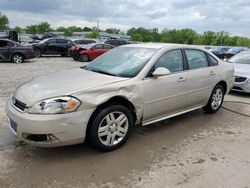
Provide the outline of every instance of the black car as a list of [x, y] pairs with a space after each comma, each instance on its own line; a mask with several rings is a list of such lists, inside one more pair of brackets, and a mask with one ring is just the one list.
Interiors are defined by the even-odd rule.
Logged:
[[114, 39], [112, 40], [108, 40], [103, 43], [105, 43], [115, 46], [119, 46], [129, 44], [131, 43], [127, 41], [122, 39]]
[[48, 38], [46, 39], [45, 39], [36, 44], [33, 44], [34, 51], [37, 57], [41, 57], [43, 55], [55, 55], [68, 56], [68, 49], [75, 44], [70, 40], [69, 39], [57, 38]]
[[94, 39], [72, 39], [71, 41], [76, 45], [81, 45], [93, 43], [96, 43], [96, 40]]
[[0, 61], [12, 61], [15, 63], [21, 63], [26, 59], [30, 59], [34, 58], [33, 48], [32, 47], [24, 46], [20, 44], [10, 40], [6, 39], [0, 39]]
[[38, 43], [43, 40], [48, 38], [52, 38], [59, 37], [57, 34], [51, 33], [47, 33], [47, 32], [43, 34], [42, 37], [39, 37], [35, 35], [30, 37], [31, 39], [32, 37], [32, 41], [29, 43]]

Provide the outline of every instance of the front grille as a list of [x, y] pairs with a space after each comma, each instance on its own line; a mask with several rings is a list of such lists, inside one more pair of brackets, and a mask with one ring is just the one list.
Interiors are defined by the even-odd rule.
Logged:
[[235, 82], [242, 82], [246, 81], [247, 78], [245, 77], [235, 76]]
[[14, 106], [18, 109], [22, 111], [23, 111], [27, 108], [26, 104], [13, 97], [12, 96], [12, 101]]

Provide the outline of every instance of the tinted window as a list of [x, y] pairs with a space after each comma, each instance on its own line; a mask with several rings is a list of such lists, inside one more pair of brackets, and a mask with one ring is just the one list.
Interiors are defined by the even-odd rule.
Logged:
[[190, 69], [194, 69], [203, 67], [207, 67], [208, 65], [207, 57], [206, 56], [204, 52], [197, 50], [185, 50], [188, 62], [189, 68]]
[[46, 42], [47, 43], [49, 44], [56, 43], [56, 40], [55, 39], [51, 39]]
[[1, 40], [0, 41], [0, 47], [7, 47], [8, 46], [7, 41]]
[[211, 66], [215, 66], [218, 65], [218, 61], [213, 57], [210, 55], [208, 55]]
[[168, 52], [161, 56], [157, 61], [154, 67], [155, 69], [159, 67], [163, 67], [168, 69], [171, 72], [175, 72], [182, 71], [183, 69], [183, 59], [181, 50], [174, 50], [169, 52]]
[[99, 44], [97, 46], [96, 44], [94, 48], [97, 49], [103, 49], [103, 45]]
[[59, 43], [64, 43], [64, 44], [69, 42], [69, 40], [61, 39], [57, 39], [56, 42]]
[[109, 45], [105, 45], [104, 43], [103, 47], [104, 45], [104, 49], [112, 49], [113, 47]]

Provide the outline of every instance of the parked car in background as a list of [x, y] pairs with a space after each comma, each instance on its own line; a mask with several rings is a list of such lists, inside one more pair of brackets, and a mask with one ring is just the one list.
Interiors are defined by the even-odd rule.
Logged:
[[12, 30], [8, 30], [4, 31], [0, 31], [0, 38], [7, 39], [17, 42], [19, 42], [19, 40], [18, 33], [16, 31]]
[[81, 48], [81, 45], [89, 44], [93, 43], [97, 43], [98, 42], [94, 39], [72, 39], [72, 41], [74, 44], [73, 46], [68, 49], [68, 53], [70, 57], [71, 56], [74, 60], [79, 60], [79, 52]]
[[111, 40], [108, 40], [103, 43], [109, 44], [115, 46], [119, 46], [128, 44], [132, 44], [126, 40], [122, 39], [115, 39]]
[[91, 43], [93, 44], [82, 45], [79, 51], [79, 61], [84, 62], [92, 61], [93, 60], [99, 56], [112, 49], [114, 46], [107, 44], [103, 44], [99, 43], [95, 44]]
[[234, 90], [249, 93], [250, 93], [250, 51], [245, 51], [237, 54], [228, 60], [229, 62], [233, 63], [235, 70], [235, 81], [233, 89]]
[[46, 39], [45, 39], [36, 44], [33, 44], [34, 51], [37, 57], [41, 57], [43, 55], [55, 55], [68, 56], [68, 49], [75, 44], [70, 40], [69, 39], [57, 38], [48, 38]]
[[212, 47], [209, 49], [208, 50], [217, 56], [217, 57], [221, 59], [225, 59], [225, 53], [231, 48], [229, 47], [213, 47], [212, 49]]
[[235, 47], [231, 48], [227, 51], [224, 53], [224, 58], [227, 59], [228, 59], [237, 54], [241, 52], [247, 50], [245, 48], [239, 47]]
[[0, 61], [11, 61], [15, 63], [21, 63], [25, 60], [34, 58], [33, 48], [30, 45], [30, 47], [22, 45], [16, 42], [6, 39], [0, 39]]
[[156, 122], [201, 108], [208, 113], [214, 113], [219, 110], [223, 102], [224, 96], [233, 86], [234, 78], [233, 65], [220, 60], [214, 55], [203, 49], [187, 45], [146, 43], [120, 46], [104, 54], [90, 63], [80, 68], [66, 70], [36, 78], [18, 87], [8, 100], [6, 108], [10, 128], [17, 136], [21, 140], [27, 143], [42, 147], [51, 147], [75, 144], [83, 142], [87, 136], [93, 145], [93, 146], [103, 151], [110, 151], [118, 148], [124, 144], [129, 137], [135, 124], [146, 125]]
[[31, 37], [32, 39], [33, 40], [29, 43], [38, 43], [43, 40], [49, 38], [60, 37], [56, 34], [48, 32], [46, 32], [41, 36], [43, 37], [39, 37], [35, 35]]

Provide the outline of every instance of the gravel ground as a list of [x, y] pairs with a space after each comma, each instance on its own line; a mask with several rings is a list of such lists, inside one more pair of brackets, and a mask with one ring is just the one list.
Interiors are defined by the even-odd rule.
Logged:
[[4, 110], [7, 97], [22, 83], [40, 75], [66, 69], [80, 67], [83, 63], [75, 62], [69, 58], [53, 57], [43, 57], [18, 65], [11, 63], [0, 63], [0, 183], [0, 187], [88, 187], [144, 187], [222, 187], [243, 188], [250, 187], [250, 153], [249, 149], [250, 143], [250, 104], [236, 103], [234, 101], [250, 103], [250, 95], [233, 92], [226, 96], [224, 106], [218, 113], [211, 115], [204, 114], [202, 110], [198, 110], [164, 121], [144, 127], [137, 127], [129, 140], [121, 149], [107, 153], [100, 153], [93, 149], [87, 144], [48, 149], [38, 148], [20, 144], [11, 133], [7, 127], [7, 120]]

